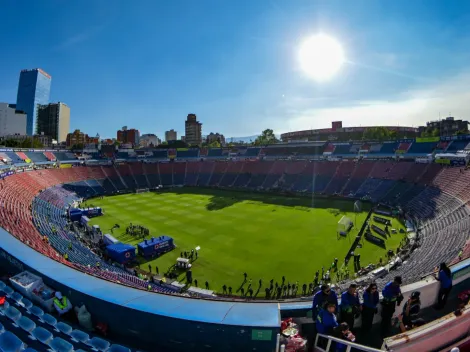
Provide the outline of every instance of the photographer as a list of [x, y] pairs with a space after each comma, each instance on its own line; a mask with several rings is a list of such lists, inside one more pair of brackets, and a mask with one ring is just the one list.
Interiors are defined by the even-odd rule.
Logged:
[[341, 314], [341, 320], [347, 323], [351, 329], [354, 327], [354, 321], [356, 317], [360, 314], [361, 308], [360, 302], [356, 290], [358, 285], [351, 283], [347, 291], [343, 292], [341, 296], [341, 302], [340, 306]]
[[381, 315], [382, 319], [381, 326], [382, 333], [382, 337], [386, 337], [390, 329], [391, 325], [391, 319], [395, 311], [396, 306], [400, 305], [403, 299], [403, 296], [401, 292], [400, 285], [402, 284], [402, 280], [401, 276], [395, 276], [394, 281], [388, 282], [382, 291], [383, 299], [381, 303], [382, 305], [382, 310]]

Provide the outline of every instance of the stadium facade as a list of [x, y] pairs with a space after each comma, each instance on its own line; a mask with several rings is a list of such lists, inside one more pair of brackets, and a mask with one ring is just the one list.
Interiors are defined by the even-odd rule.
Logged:
[[[331, 128], [305, 130], [289, 132], [281, 134], [281, 139], [283, 142], [308, 141], [323, 141], [327, 140], [330, 141], [359, 141], [364, 139], [364, 136], [368, 130], [377, 129], [377, 126], [365, 127], [342, 127], [342, 121], [334, 121]], [[410, 139], [411, 138], [419, 137], [419, 128], [399, 126], [380, 126], [380, 127], [396, 133], [396, 138]]]

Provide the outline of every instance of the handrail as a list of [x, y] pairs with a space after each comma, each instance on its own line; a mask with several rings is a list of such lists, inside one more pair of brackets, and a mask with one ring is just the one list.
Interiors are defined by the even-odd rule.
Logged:
[[[384, 351], [370, 347], [341, 339], [331, 336], [318, 333], [315, 340], [315, 346], [314, 344], [315, 349], [317, 349], [321, 351], [328, 352], [330, 351], [331, 343], [332, 341], [347, 345], [347, 347], [346, 352], [350, 352], [352, 348], [353, 348], [360, 351], [371, 352], [380, 352]], [[322, 349], [324, 348], [318, 346], [318, 341], [319, 337], [322, 337], [329, 340], [327, 344], [326, 349]]]

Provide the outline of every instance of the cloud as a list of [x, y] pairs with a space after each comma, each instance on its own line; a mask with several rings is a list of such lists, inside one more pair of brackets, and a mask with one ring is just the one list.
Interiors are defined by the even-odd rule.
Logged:
[[466, 119], [470, 114], [470, 87], [468, 83], [470, 76], [470, 71], [461, 73], [444, 81], [418, 89], [403, 92], [393, 98], [393, 101], [371, 100], [350, 101], [346, 106], [332, 107], [308, 107], [301, 103], [301, 99], [294, 98], [284, 103], [282, 108], [285, 116], [277, 116], [275, 123], [277, 132], [283, 132], [316, 128], [327, 128], [331, 126], [331, 121], [341, 120], [345, 127], [385, 125], [416, 126], [423, 125], [428, 121], [438, 119], [440, 114], [442, 118], [450, 115], [459, 118]]
[[88, 40], [101, 31], [104, 27], [104, 25], [99, 25], [88, 28], [81, 32], [71, 36], [67, 38], [61, 43], [56, 47], [56, 49], [61, 50], [67, 49], [72, 47], [80, 43], [84, 42]]

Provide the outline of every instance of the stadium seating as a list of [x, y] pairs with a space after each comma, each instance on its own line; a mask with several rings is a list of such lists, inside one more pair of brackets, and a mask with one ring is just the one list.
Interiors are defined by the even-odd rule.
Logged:
[[[0, 296], [6, 296], [6, 300], [2, 308], [0, 306], [0, 351], [10, 352], [47, 351], [63, 352], [68, 351], [90, 351], [88, 350], [100, 351], [131, 352], [131, 349], [119, 344], [112, 344], [112, 342], [98, 336], [93, 332], [90, 333], [82, 331], [79, 327], [64, 321], [60, 319], [58, 320], [49, 314], [45, 313], [42, 309], [34, 305], [27, 299], [10, 287], [0, 281], [1, 287], [0, 292]], [[11, 292], [8, 296], [7, 292]]]
[[248, 148], [245, 154], [243, 155], [246, 157], [257, 157], [259, 155], [260, 149], [261, 148]]
[[[373, 154], [374, 153], [380, 153], [383, 146], [382, 144], [377, 144], [373, 143], [375, 144], [371, 144], [369, 149], [369, 153]], [[384, 152], [385, 154], [385, 151]]]
[[23, 164], [25, 163], [23, 159], [19, 157], [16, 153], [12, 152], [4, 152], [4, 153], [10, 161], [14, 164]]
[[12, 161], [10, 157], [5, 153], [0, 153], [0, 161], [2, 161], [6, 163], [10, 163]]
[[323, 155], [331, 155], [335, 150], [336, 146], [334, 144], [330, 143], [328, 144], [327, 144], [325, 148], [323, 153], [325, 154]]
[[374, 162], [365, 161], [363, 162], [358, 162], [355, 167], [354, 171], [349, 180], [345, 185], [343, 192], [343, 194], [348, 195], [350, 194], [355, 195], [361, 185], [364, 181], [369, 175], [372, 169], [375, 165]]
[[400, 142], [396, 150], [396, 153], [401, 154], [407, 153], [410, 148], [412, 144], [413, 143], [406, 142], [402, 142], [401, 144]]
[[211, 157], [221, 157], [222, 155], [222, 149], [218, 148], [220, 149], [215, 148], [211, 148], [210, 150], [209, 148], [208, 155], [206, 156]]
[[199, 157], [199, 149], [177, 149], [177, 158], [195, 158]]
[[407, 154], [412, 155], [426, 155], [432, 153], [437, 146], [437, 142], [414, 142], [408, 150], [407, 149]]
[[455, 153], [459, 151], [463, 151], [467, 146], [470, 143], [467, 141], [452, 141], [448, 146], [446, 152], [453, 153]]
[[[382, 147], [379, 152], [377, 152], [378, 154], [387, 155], [394, 155], [398, 147], [398, 143], [396, 142], [384, 142], [382, 145]], [[373, 149], [372, 147], [371, 149]]]
[[344, 161], [339, 164], [333, 177], [327, 186], [324, 192], [328, 194], [340, 194], [342, 190], [354, 171], [356, 166], [356, 163], [349, 161]]
[[161, 185], [165, 186], [169, 186], [173, 185], [173, 163], [159, 163], [158, 165], [161, 182]]
[[48, 160], [44, 154], [43, 153], [35, 152], [26, 152], [24, 153], [27, 158], [28, 159], [32, 162], [36, 163], [39, 162], [47, 162]]
[[46, 152], [48, 151], [44, 152], [44, 156], [45, 156], [47, 160], [52, 161], [56, 161], [57, 159], [55, 155], [51, 152]]
[[75, 160], [77, 159], [73, 153], [58, 152], [54, 152], [54, 154], [56, 157], [58, 161], [68, 161]]
[[173, 163], [173, 185], [184, 185], [186, 173], [186, 162], [177, 162]]
[[[63, 215], [68, 205], [79, 198], [149, 187], [154, 188], [160, 185], [230, 187], [243, 189], [280, 190], [352, 196], [360, 198], [367, 197], [376, 202], [385, 202], [399, 205], [415, 219], [422, 234], [421, 247], [401, 270], [408, 283], [440, 262], [453, 260], [460, 249], [465, 247], [470, 230], [469, 211], [466, 205], [470, 200], [470, 171], [459, 168], [444, 167], [438, 164], [422, 164], [405, 161], [319, 161], [297, 160], [238, 160], [234, 161], [194, 161], [149, 163], [135, 162], [123, 163], [110, 166], [77, 167], [58, 169], [48, 169], [19, 173], [5, 178], [0, 189], [0, 225], [23, 242], [36, 250], [65, 264], [107, 280], [142, 289], [147, 289], [148, 283], [101, 259], [67, 229], [67, 222]], [[29, 321], [18, 316], [17, 312], [11, 308], [8, 314], [23, 331], [29, 331], [32, 335], [41, 333]], [[156, 284], [152, 284], [151, 291], [174, 294], [175, 290]], [[436, 256], [427, 255], [429, 250], [436, 251]], [[68, 251], [70, 241], [75, 250]], [[101, 268], [106, 270], [98, 270], [95, 263], [100, 263]], [[64, 253], [68, 253], [68, 262], [63, 257]], [[43, 240], [44, 235], [49, 241]]]
[[158, 159], [167, 159], [168, 157], [168, 151], [164, 149], [162, 150], [157, 150], [153, 151], [153, 158]]

